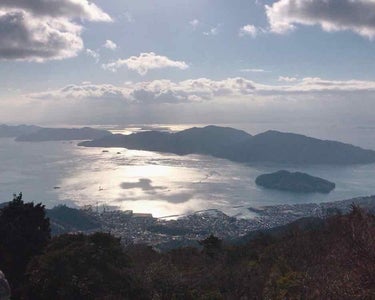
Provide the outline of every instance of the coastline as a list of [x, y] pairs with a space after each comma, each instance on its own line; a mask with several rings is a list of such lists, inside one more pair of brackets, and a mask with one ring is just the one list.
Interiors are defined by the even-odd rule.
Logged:
[[[159, 249], [167, 250], [184, 245], [197, 246], [197, 241], [201, 240], [212, 234], [222, 239], [233, 240], [243, 237], [253, 232], [271, 229], [289, 224], [298, 220], [311, 218], [322, 219], [330, 215], [340, 213], [344, 214], [348, 212], [353, 204], [358, 205], [366, 210], [375, 211], [375, 195], [366, 197], [359, 197], [340, 201], [303, 204], [287, 204], [267, 206], [247, 209], [257, 214], [254, 219], [238, 219], [227, 215], [220, 211], [215, 209], [200, 211], [172, 220], [168, 220], [161, 218], [155, 218], [149, 214], [135, 214], [131, 211], [99, 211], [90, 206], [76, 210], [93, 220], [98, 224], [97, 228], [86, 230], [77, 230], [84, 233], [89, 233], [97, 231], [109, 232], [120, 238], [123, 244], [127, 245], [140, 243], [149, 245]], [[76, 232], [67, 228], [66, 232]], [[64, 233], [63, 229], [60, 233]]]

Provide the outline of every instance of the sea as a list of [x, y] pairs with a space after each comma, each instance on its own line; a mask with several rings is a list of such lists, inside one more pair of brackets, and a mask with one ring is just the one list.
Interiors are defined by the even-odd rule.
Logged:
[[[0, 202], [10, 201], [14, 193], [22, 192], [25, 201], [31, 201], [44, 204], [48, 208], [63, 204], [73, 207], [89, 206], [99, 210], [131, 210], [138, 213], [149, 213], [156, 217], [171, 218], [209, 209], [216, 209], [236, 218], [250, 218], [254, 215], [247, 208], [281, 204], [316, 203], [334, 201], [375, 194], [375, 164], [349, 166], [250, 164], [242, 164], [208, 156], [196, 155], [179, 156], [171, 154], [129, 150], [121, 148], [86, 148], [77, 146], [77, 142], [17, 142], [10, 138], [0, 138]], [[375, 126], [364, 125], [320, 124], [303, 124], [266, 123], [219, 124], [245, 130], [253, 135], [270, 129], [303, 134], [318, 138], [336, 140], [375, 150]], [[258, 175], [276, 171], [281, 169], [304, 172], [327, 179], [336, 183], [336, 189], [329, 194], [299, 194], [265, 189], [257, 186], [254, 181]], [[200, 127], [207, 124], [147, 124], [149, 125], [95, 126], [108, 129], [113, 132], [126, 134], [153, 129], [173, 132], [196, 126]]]

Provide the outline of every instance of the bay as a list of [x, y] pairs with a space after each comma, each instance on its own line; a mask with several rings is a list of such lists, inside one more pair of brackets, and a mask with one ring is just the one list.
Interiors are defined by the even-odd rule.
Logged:
[[[62, 203], [72, 206], [92, 205], [101, 209], [112, 209], [131, 210], [142, 213], [151, 213], [156, 217], [187, 214], [192, 212], [209, 209], [218, 209], [232, 216], [247, 218], [253, 216], [246, 208], [287, 203], [315, 203], [346, 199], [374, 194], [375, 165], [333, 166], [283, 166], [271, 164], [253, 165], [240, 164], [207, 156], [196, 155], [180, 156], [151, 152], [112, 148], [108, 149], [78, 147], [76, 142], [66, 142], [20, 143], [8, 138], [1, 138], [0, 143], [0, 202], [10, 201], [13, 193], [23, 192], [25, 200], [44, 203], [48, 208]], [[261, 174], [276, 171], [280, 169], [305, 172], [336, 182], [337, 188], [330, 194], [297, 194], [263, 189], [255, 185], [255, 178]], [[332, 135], [340, 136], [339, 140], [346, 142], [356, 141], [357, 145], [374, 149], [373, 129], [366, 127], [355, 127], [342, 132], [342, 128], [324, 129], [320, 135], [318, 127], [306, 131], [317, 137], [328, 138]], [[271, 124], [238, 124], [232, 127], [245, 129], [252, 134]], [[116, 132], [127, 133], [151, 128], [140, 126], [116, 127]], [[169, 130], [181, 130], [192, 125], [154, 125], [154, 128]]]

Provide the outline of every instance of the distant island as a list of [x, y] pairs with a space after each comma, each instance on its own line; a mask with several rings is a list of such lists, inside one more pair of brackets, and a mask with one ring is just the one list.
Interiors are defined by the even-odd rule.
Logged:
[[111, 132], [104, 130], [96, 129], [88, 127], [80, 128], [45, 128], [36, 126], [26, 125], [11, 126], [5, 125], [0, 125], [0, 137], [14, 137], [16, 141], [23, 142], [33, 142], [56, 141], [60, 141], [89, 140], [99, 139], [113, 134]]
[[375, 163], [375, 151], [363, 149], [352, 145], [334, 141], [321, 140], [297, 134], [274, 131], [269, 131], [253, 136], [243, 131], [226, 127], [208, 126], [203, 128], [192, 128], [175, 133], [153, 131], [141, 132], [128, 135], [116, 134], [80, 143], [79, 146], [92, 147], [121, 147], [129, 149], [173, 153], [178, 155], [201, 154], [228, 159], [232, 161], [245, 163], [260, 162], [268, 162], [286, 164], [331, 164], [342, 165]]
[[110, 136], [112, 134], [108, 131], [90, 128], [88, 126], [83, 128], [42, 128], [35, 132], [30, 134], [18, 136], [15, 141], [22, 141], [22, 142], [26, 141], [30, 142], [53, 141], [70, 141], [74, 140], [97, 139], [102, 138], [106, 136]]
[[330, 193], [335, 187], [335, 183], [329, 181], [321, 178], [312, 176], [305, 173], [297, 172], [291, 173], [293, 172], [282, 170], [274, 173], [261, 175], [256, 178], [256, 184], [265, 188], [286, 191], [301, 193]]
[[3, 124], [0, 124], [0, 138], [14, 138], [22, 135], [26, 135], [34, 133], [41, 129], [42, 128], [37, 126], [31, 125], [21, 125], [11, 126]]

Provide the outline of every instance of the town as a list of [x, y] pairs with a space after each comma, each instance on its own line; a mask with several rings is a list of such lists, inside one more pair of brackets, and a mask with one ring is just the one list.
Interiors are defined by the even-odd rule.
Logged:
[[363, 197], [340, 201], [315, 204], [287, 204], [254, 208], [248, 208], [257, 215], [251, 219], [238, 219], [227, 215], [217, 210], [208, 210], [196, 213], [172, 220], [158, 219], [149, 214], [136, 214], [131, 211], [98, 211], [89, 206], [84, 209], [85, 213], [96, 219], [100, 225], [100, 231], [108, 232], [120, 238], [125, 245], [136, 243], [143, 243], [154, 247], [157, 249], [169, 249], [181, 246], [194, 246], [198, 245], [198, 241], [204, 239], [211, 234], [225, 240], [231, 240], [242, 237], [253, 231], [270, 229], [290, 223], [299, 219], [309, 217], [324, 218], [333, 214], [348, 212], [353, 204], [358, 205], [368, 210], [375, 211], [375, 196]]

